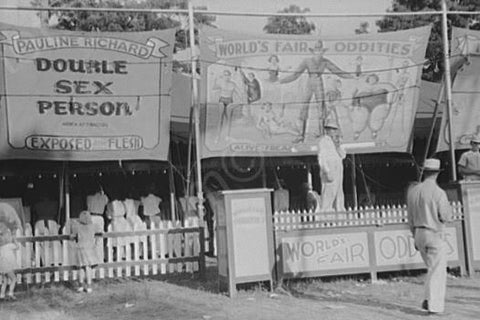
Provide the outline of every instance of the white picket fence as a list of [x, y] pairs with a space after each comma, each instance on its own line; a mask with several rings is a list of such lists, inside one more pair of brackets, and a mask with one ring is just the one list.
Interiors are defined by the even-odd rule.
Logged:
[[[352, 226], [363, 226], [374, 225], [379, 226], [389, 224], [407, 223], [407, 205], [383, 205], [373, 207], [347, 208], [347, 210], [342, 212], [317, 212], [303, 210], [274, 212], [274, 229], [277, 231], [285, 231], [318, 228], [328, 228]], [[453, 210], [453, 220], [463, 220], [463, 208], [461, 202], [451, 202]]]
[[[199, 271], [202, 275], [205, 268], [203, 228], [199, 228], [197, 219], [188, 219], [183, 226], [179, 222], [163, 221], [156, 225], [152, 223], [148, 229], [123, 232], [106, 232], [98, 237], [98, 247], [104, 262], [99, 264], [94, 270], [94, 279], [152, 275], [174, 273], [191, 273]], [[33, 235], [31, 226], [27, 224], [23, 233], [16, 234], [20, 249], [16, 251], [18, 268], [16, 271], [19, 283], [42, 283], [77, 280], [79, 275], [76, 258], [76, 242], [70, 239], [67, 228], [63, 228], [62, 234], [58, 234], [59, 229], [53, 221], [48, 223], [48, 227], [37, 229]]]

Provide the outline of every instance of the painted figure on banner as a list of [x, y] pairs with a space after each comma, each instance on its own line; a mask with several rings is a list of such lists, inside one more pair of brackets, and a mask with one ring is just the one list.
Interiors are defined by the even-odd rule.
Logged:
[[297, 143], [301, 143], [305, 141], [310, 101], [315, 97], [314, 103], [317, 109], [319, 117], [319, 126], [318, 137], [323, 133], [323, 126], [327, 113], [325, 102], [325, 97], [323, 75], [327, 69], [339, 77], [352, 79], [356, 78], [353, 75], [341, 69], [328, 59], [324, 57], [324, 53], [329, 49], [323, 48], [323, 41], [317, 41], [314, 47], [308, 49], [314, 56], [304, 59], [293, 73], [283, 78], [279, 79], [279, 83], [284, 84], [297, 80], [305, 71], [308, 75], [307, 87], [301, 99], [302, 105], [299, 118], [302, 124], [302, 129], [301, 134], [292, 142]]
[[215, 84], [211, 90], [219, 91], [219, 103], [221, 110], [220, 122], [218, 127], [217, 136], [217, 140], [224, 132], [224, 127], [230, 125], [230, 120], [228, 114], [228, 107], [234, 103], [234, 98], [236, 95], [240, 101], [241, 92], [237, 83], [232, 80], [232, 73], [229, 69], [225, 69], [221, 77], [215, 79]]
[[274, 82], [278, 81], [279, 77], [280, 66], [279, 65], [279, 59], [278, 55], [274, 54], [268, 58], [269, 67], [268, 65], [268, 79], [270, 82]]
[[445, 224], [452, 220], [452, 209], [448, 200], [447, 195], [438, 185], [436, 180], [440, 171], [440, 160], [436, 159], [426, 159], [423, 167], [424, 177], [423, 182], [410, 186], [407, 192], [407, 205], [408, 223], [414, 239], [415, 247], [419, 252], [428, 269], [424, 287], [424, 299], [421, 305], [422, 309], [431, 314], [444, 313], [447, 273], [447, 255], [446, 251], [448, 245], [445, 240]]
[[409, 60], [405, 60], [402, 64], [402, 65], [398, 70], [397, 68], [398, 76], [396, 82], [395, 87], [398, 88], [397, 103], [397, 107], [401, 107], [405, 102], [405, 90], [408, 89], [407, 85], [410, 80], [411, 76], [409, 72], [410, 64]]
[[354, 134], [353, 139], [358, 139], [365, 129], [369, 128], [373, 139], [377, 138], [378, 132], [382, 129], [396, 99], [397, 95], [397, 89], [392, 83], [386, 82], [380, 82], [380, 77], [376, 74], [369, 74], [366, 78], [364, 84], [358, 87], [353, 94], [352, 99], [352, 104], [350, 107], [350, 116], [353, 126]]
[[345, 209], [343, 185], [343, 161], [346, 156], [346, 152], [340, 144], [340, 135], [339, 128], [336, 122], [328, 119], [324, 126], [325, 128], [325, 134], [319, 139], [318, 146], [318, 161], [320, 169], [320, 177], [322, 185], [320, 211], [344, 211]]
[[472, 137], [470, 142], [471, 146], [471, 149], [463, 153], [460, 158], [458, 162], [458, 169], [459, 173], [463, 175], [464, 179], [468, 181], [476, 181], [480, 180], [480, 135], [477, 134]]
[[258, 80], [253, 72], [248, 72], [246, 75], [241, 68], [239, 71], [242, 77], [244, 84], [246, 87], [247, 99], [247, 103], [250, 104], [260, 100], [261, 96], [261, 88], [260, 84]]
[[331, 88], [327, 89], [326, 96], [326, 111], [327, 109], [326, 119], [334, 120], [338, 125], [340, 122], [338, 111], [343, 106], [342, 99], [342, 81], [337, 78], [332, 81]]
[[297, 135], [299, 132], [294, 122], [284, 117], [284, 108], [281, 109], [280, 113], [277, 113], [273, 106], [271, 102], [265, 102], [261, 104], [258, 112], [256, 112], [256, 127], [262, 132], [263, 136], [271, 139], [272, 135], [285, 134]]
[[363, 57], [358, 55], [355, 61], [355, 75], [356, 77], [360, 77], [362, 75], [363, 63]]

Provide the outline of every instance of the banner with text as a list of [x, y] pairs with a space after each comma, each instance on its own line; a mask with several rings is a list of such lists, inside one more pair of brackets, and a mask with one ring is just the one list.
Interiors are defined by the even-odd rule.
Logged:
[[93, 33], [23, 28], [0, 24], [0, 43], [2, 48], [0, 70], [2, 77], [0, 81], [1, 98], [0, 105], [0, 158], [14, 158], [86, 161], [90, 160], [135, 159], [166, 160], [169, 142], [171, 72], [171, 63], [174, 34], [172, 30], [132, 33]]
[[286, 156], [315, 154], [318, 137], [324, 133], [324, 125], [333, 123], [338, 126], [347, 152], [354, 153], [405, 151], [409, 149], [413, 123], [418, 102], [419, 84], [430, 26], [397, 32], [337, 37], [328, 37], [289, 35], [246, 35], [214, 29], [205, 29], [201, 37], [202, 84], [201, 96], [202, 107], [203, 158], [223, 156]]
[[[480, 31], [457, 28], [453, 28], [452, 33], [451, 47], [452, 51], [451, 56], [456, 60], [462, 60], [466, 62], [460, 67], [456, 73], [452, 87], [452, 137], [455, 149], [465, 149], [470, 148], [470, 141], [473, 136], [480, 133], [480, 110], [478, 107], [480, 103], [480, 92], [478, 88], [480, 80]], [[448, 116], [447, 112], [443, 112], [441, 127], [437, 147], [437, 151], [444, 151], [449, 150], [449, 146], [450, 140], [449, 135]]]

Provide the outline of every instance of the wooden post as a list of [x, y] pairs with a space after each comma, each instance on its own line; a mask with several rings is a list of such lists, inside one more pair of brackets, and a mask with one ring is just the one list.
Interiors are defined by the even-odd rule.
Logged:
[[356, 181], [356, 163], [355, 154], [353, 154], [351, 155], [352, 159], [351, 163], [352, 163], [351, 173], [352, 179], [352, 192], [354, 208], [358, 208], [358, 199]]
[[200, 126], [200, 113], [198, 99], [198, 85], [196, 77], [196, 60], [194, 51], [195, 49], [194, 18], [193, 13], [193, 5], [192, 0], [190, 0], [188, 4], [189, 20], [190, 42], [191, 55], [192, 73], [192, 83], [193, 103], [192, 105], [194, 112], [195, 143], [196, 159], [197, 194], [198, 200], [198, 205], [197, 207], [200, 226], [203, 226], [204, 208], [203, 202], [204, 204], [201, 167], [201, 154], [200, 149], [201, 145]]
[[171, 159], [171, 147], [168, 155], [169, 159], [169, 166], [168, 170], [169, 176], [169, 180], [170, 198], [171, 221], [176, 221], [175, 202], [175, 187], [174, 178]]
[[447, 9], [446, 0], [442, 0], [442, 27], [443, 49], [443, 55], [445, 72], [444, 75], [445, 84], [446, 102], [448, 117], [448, 127], [450, 152], [451, 172], [451, 180], [456, 181], [457, 179], [456, 167], [455, 152], [455, 148], [453, 138], [453, 126], [452, 119], [453, 121], [452, 103], [451, 80], [449, 53], [448, 31], [447, 14]]

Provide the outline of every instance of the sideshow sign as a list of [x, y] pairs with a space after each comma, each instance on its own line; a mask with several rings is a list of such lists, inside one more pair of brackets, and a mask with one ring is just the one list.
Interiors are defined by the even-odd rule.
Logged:
[[171, 65], [173, 31], [106, 33], [75, 32], [24, 28], [0, 24], [1, 62], [0, 66], [1, 114], [1, 124], [0, 157], [5, 158], [22, 158], [60, 160], [76, 160], [145, 159], [166, 160], [169, 140]]
[[257, 155], [274, 156], [315, 154], [318, 137], [322, 135], [325, 123], [333, 121], [340, 127], [342, 138], [348, 152], [355, 153], [405, 151], [409, 149], [413, 123], [418, 102], [419, 84], [430, 26], [396, 32], [343, 37], [283, 35], [248, 35], [229, 32], [217, 29], [208, 29], [202, 33], [201, 42], [202, 81], [201, 100], [203, 107], [203, 157], [230, 156], [253, 156]]

